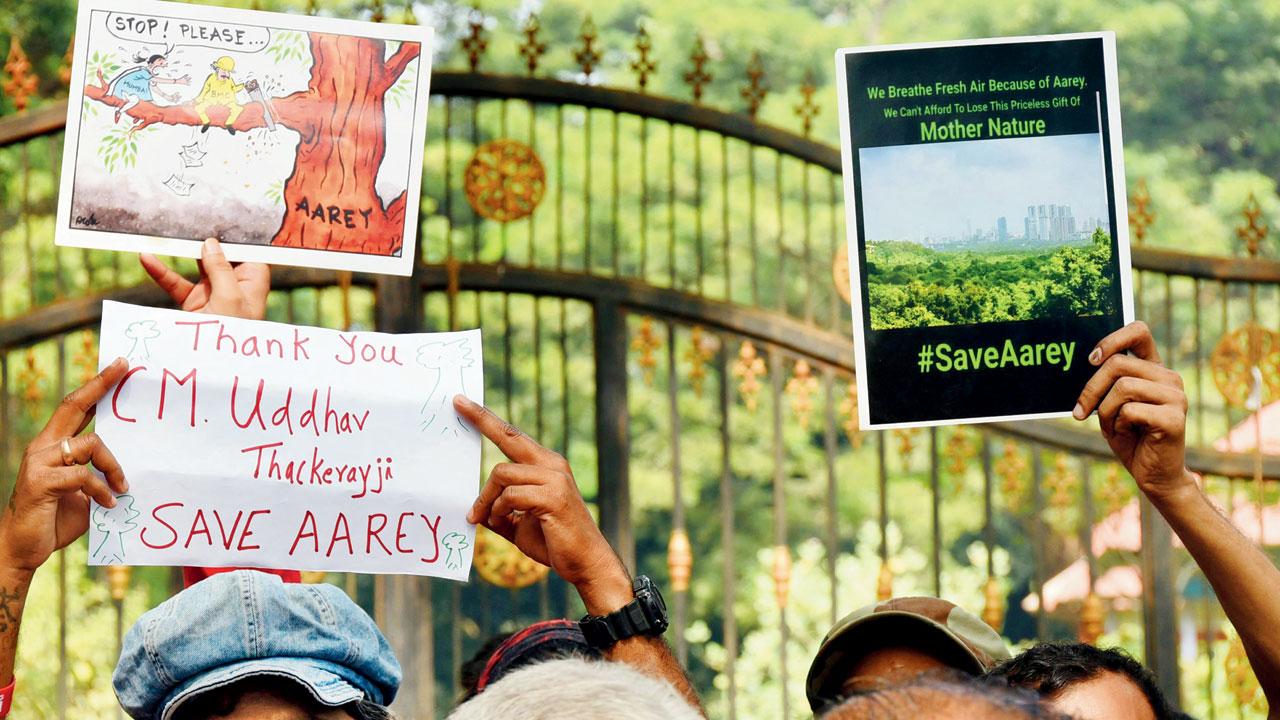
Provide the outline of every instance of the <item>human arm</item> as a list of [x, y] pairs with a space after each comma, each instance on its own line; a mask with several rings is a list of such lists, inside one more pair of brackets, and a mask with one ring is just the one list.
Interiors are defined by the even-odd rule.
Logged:
[[[490, 411], [460, 395], [454, 398], [455, 410], [497, 446], [511, 462], [495, 466], [468, 515], [468, 521], [484, 525], [513, 543], [527, 556], [554, 569], [558, 575], [577, 589], [589, 615], [609, 615], [630, 603], [635, 598], [627, 569], [596, 525], [578, 489], [568, 462], [560, 455], [544, 447]], [[695, 707], [700, 708], [700, 702], [678, 661], [660, 637], [637, 636], [620, 641], [606, 651], [608, 659], [633, 666], [640, 671], [670, 683]]]
[[1144, 493], [1177, 534], [1217, 594], [1221, 606], [1238, 633], [1271, 709], [1280, 709], [1280, 635], [1274, 631], [1280, 624], [1280, 572], [1262, 551], [1213, 506], [1185, 464], [1185, 433], [1187, 402], [1179, 374], [1162, 366], [1156, 345], [1146, 324], [1137, 321], [1105, 337], [1088, 358], [1098, 369], [1081, 394], [1075, 416], [1080, 420], [1096, 409], [1103, 436]]
[[200, 264], [201, 278], [194, 284], [152, 255], [143, 253], [139, 257], [141, 264], [154, 281], [185, 311], [259, 320], [265, 318], [266, 300], [271, 287], [269, 266], [259, 263], [240, 263], [234, 266], [227, 260], [217, 240], [209, 237], [203, 244]]
[[[55, 552], [81, 537], [88, 530], [91, 499], [106, 507], [115, 507], [114, 493], [124, 493], [129, 488], [118, 462], [95, 433], [80, 435], [92, 419], [97, 402], [123, 377], [129, 365], [119, 358], [62, 401], [43, 430], [27, 445], [10, 500], [0, 517], [0, 688], [12, 683], [19, 630], [28, 590], [35, 572]], [[85, 464], [91, 463], [104, 477], [92, 472]]]

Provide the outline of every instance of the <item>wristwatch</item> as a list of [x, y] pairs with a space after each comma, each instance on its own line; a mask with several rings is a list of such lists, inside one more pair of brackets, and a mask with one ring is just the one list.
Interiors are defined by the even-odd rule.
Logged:
[[615, 612], [602, 616], [587, 615], [580, 622], [580, 628], [588, 644], [599, 649], [607, 649], [622, 640], [641, 635], [655, 637], [662, 635], [669, 625], [666, 605], [656, 584], [647, 576], [639, 575], [633, 582], [634, 600]]

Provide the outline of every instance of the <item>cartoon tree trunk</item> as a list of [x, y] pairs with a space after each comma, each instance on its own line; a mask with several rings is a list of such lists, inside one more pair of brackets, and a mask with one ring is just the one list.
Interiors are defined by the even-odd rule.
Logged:
[[[269, 99], [275, 122], [298, 132], [301, 136], [293, 171], [283, 187], [285, 211], [280, 227], [271, 241], [273, 245], [394, 255], [402, 248], [406, 196], [404, 192], [384, 206], [374, 187], [386, 150], [385, 123], [385, 95], [419, 54], [419, 43], [404, 42], [388, 59], [383, 40], [308, 32], [313, 63], [307, 90]], [[142, 100], [126, 113], [135, 119], [134, 131], [156, 124], [202, 126], [191, 103], [166, 107]], [[239, 132], [266, 126], [262, 104], [250, 101], [232, 126]], [[117, 108], [124, 102], [107, 94], [108, 82], [99, 72], [99, 85], [86, 85], [85, 97]], [[225, 108], [211, 108], [208, 115], [216, 127], [227, 119]]]

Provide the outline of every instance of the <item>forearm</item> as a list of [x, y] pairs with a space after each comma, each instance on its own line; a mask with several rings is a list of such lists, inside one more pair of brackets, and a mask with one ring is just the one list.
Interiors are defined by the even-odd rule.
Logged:
[[1280, 634], [1274, 630], [1280, 626], [1280, 572], [1260, 548], [1247, 538], [1211, 504], [1208, 498], [1193, 481], [1165, 497], [1152, 497], [1153, 503], [1181, 540], [1213, 588], [1226, 615], [1239, 634], [1252, 666], [1271, 707], [1280, 707]]
[[0, 569], [0, 687], [4, 687], [13, 682], [19, 630], [25, 604], [33, 573], [5, 567]]
[[[699, 699], [683, 669], [665, 641], [659, 637], [636, 636], [614, 644], [605, 654], [609, 660], [629, 665], [645, 674], [668, 682], [695, 708], [705, 716]], [[608, 615], [630, 603], [634, 598], [631, 581], [619, 562], [618, 571], [606, 573], [604, 578], [589, 584], [583, 583], [577, 588], [588, 613], [592, 615]]]

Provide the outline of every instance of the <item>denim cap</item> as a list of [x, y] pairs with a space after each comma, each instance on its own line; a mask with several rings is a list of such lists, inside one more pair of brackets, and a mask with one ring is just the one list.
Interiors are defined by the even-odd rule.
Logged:
[[323, 706], [338, 707], [363, 699], [383, 706], [392, 702], [402, 679], [401, 667], [376, 623], [338, 588], [328, 584], [308, 585], [282, 582], [280, 577], [248, 569], [214, 576], [183, 591], [143, 615], [126, 635], [112, 682], [120, 704], [135, 720], [169, 720], [181, 705], [202, 694], [250, 678], [276, 677], [297, 684]]

